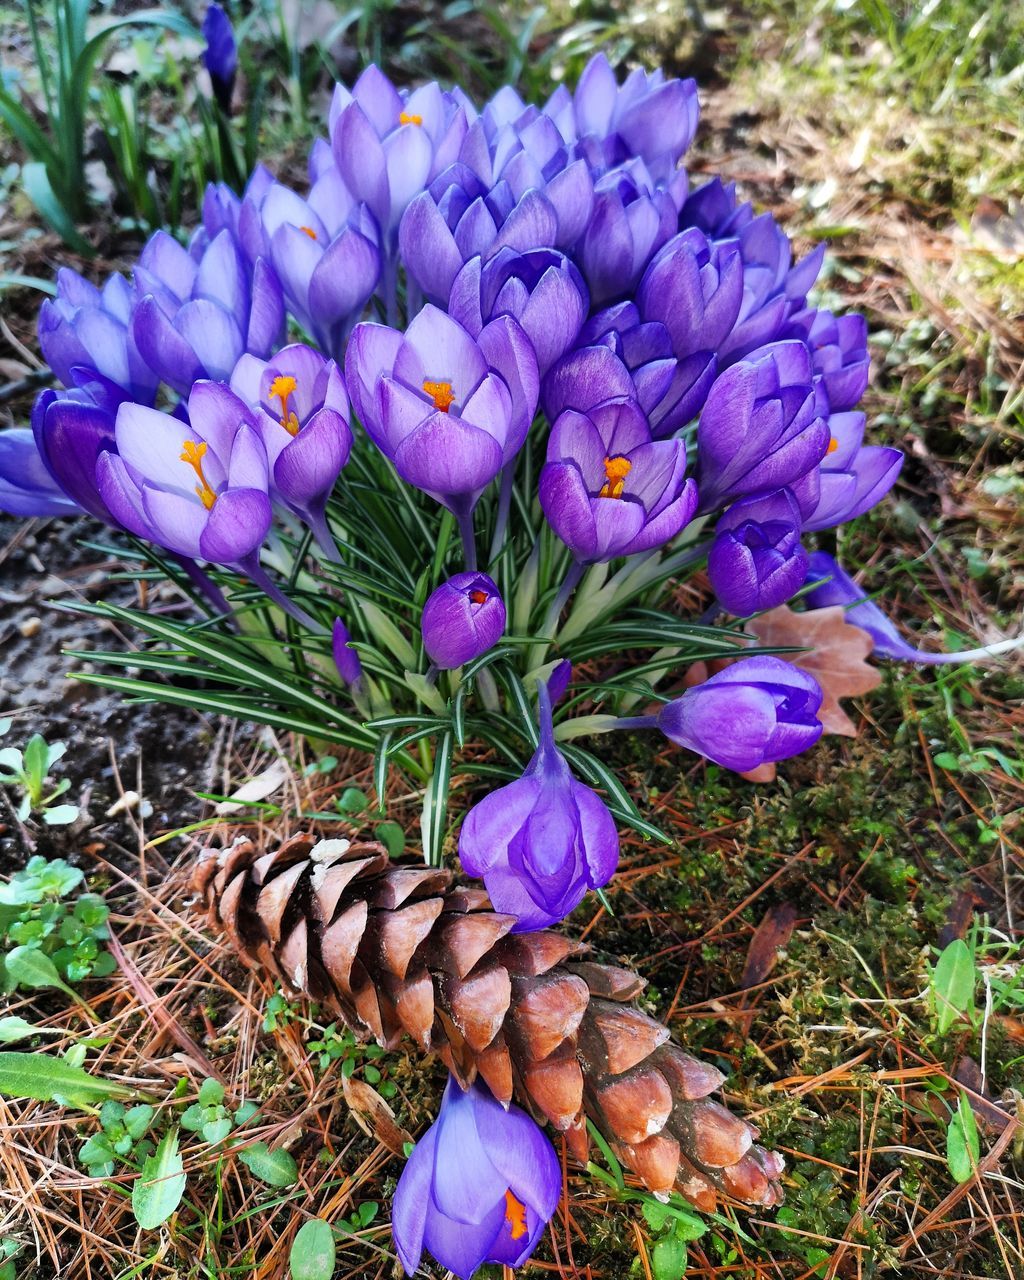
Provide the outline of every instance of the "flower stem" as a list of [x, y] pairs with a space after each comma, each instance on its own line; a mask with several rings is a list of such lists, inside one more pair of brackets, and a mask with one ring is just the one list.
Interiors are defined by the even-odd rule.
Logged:
[[245, 572], [255, 586], [259, 587], [269, 599], [305, 628], [317, 634], [327, 634], [327, 629], [285, 595], [277, 586], [262, 567], [254, 560], [245, 562], [243, 566]]
[[474, 528], [473, 509], [457, 512], [456, 516], [463, 544], [466, 571], [473, 572], [477, 570], [477, 557]]
[[515, 465], [512, 461], [502, 471], [500, 488], [495, 527], [488, 558], [488, 563], [493, 563], [497, 557], [504, 541], [511, 505], [514, 483]]
[[657, 727], [657, 717], [652, 715], [634, 717], [620, 717], [609, 728], [613, 730], [645, 729]]
[[238, 629], [232, 608], [220, 589], [209, 576], [193, 559], [171, 553], [170, 558], [180, 565], [192, 582], [206, 597], [218, 614], [222, 614], [232, 627]]
[[580, 580], [586, 567], [578, 561], [574, 561], [570, 567], [563, 581], [546, 614], [542, 630], [544, 637], [549, 641], [553, 639], [557, 630], [557, 625], [562, 611]]

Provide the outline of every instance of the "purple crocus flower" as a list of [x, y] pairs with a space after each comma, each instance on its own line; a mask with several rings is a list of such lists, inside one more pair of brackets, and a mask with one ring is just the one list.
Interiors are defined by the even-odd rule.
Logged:
[[741, 617], [772, 608], [790, 599], [803, 584], [807, 574], [808, 556], [800, 541], [801, 513], [797, 501], [788, 490], [782, 489], [774, 493], [743, 499], [731, 506], [717, 524], [715, 538], [708, 554], [708, 575], [718, 601], [728, 612]]
[[100, 380], [140, 403], [152, 404], [159, 381], [138, 352], [130, 327], [135, 295], [128, 281], [118, 274], [112, 274], [100, 290], [69, 268], [58, 270], [56, 298], [44, 300], [38, 318], [38, 338], [43, 355], [60, 381], [69, 388]]
[[586, 286], [572, 261], [557, 251], [544, 249], [520, 253], [503, 247], [485, 265], [478, 256], [463, 267], [453, 285], [447, 311], [474, 337], [478, 336], [485, 324], [500, 315], [510, 315], [519, 323], [534, 347], [541, 377], [574, 343], [588, 311], [588, 296]]
[[593, 211], [576, 251], [580, 266], [589, 288], [593, 306], [603, 306], [632, 292], [651, 258], [674, 234], [677, 223], [676, 208], [669, 194], [655, 188], [641, 161], [635, 160], [606, 174], [595, 184]]
[[735, 242], [713, 243], [694, 227], [675, 236], [664, 246], [646, 269], [637, 294], [639, 311], [645, 321], [659, 321], [666, 327], [671, 337], [673, 350], [678, 359], [685, 360], [699, 355], [705, 364], [729, 337], [738, 316], [743, 296], [743, 263]]
[[643, 413], [633, 400], [623, 399], [600, 404], [586, 414], [567, 409], [554, 423], [539, 484], [541, 505], [551, 526], [582, 565], [604, 561], [658, 547], [674, 537], [694, 515], [698, 494], [693, 480], [686, 479], [686, 448], [681, 440], [654, 441]]
[[913, 646], [904, 639], [895, 625], [831, 555], [819, 550], [811, 554], [807, 579], [816, 584], [807, 594], [805, 600], [809, 610], [839, 605], [845, 608], [847, 621], [861, 628], [873, 638], [873, 656], [892, 660], [934, 665], [976, 661], [1018, 648], [1022, 641], [1014, 639], [955, 653], [930, 652]]
[[829, 427], [812, 384], [810, 353], [804, 343], [788, 341], [767, 346], [722, 372], [712, 385], [698, 425], [698, 481], [702, 511], [713, 511], [727, 499], [791, 485], [816, 467], [826, 453], [830, 438]]
[[460, 833], [459, 856], [464, 873], [482, 878], [496, 911], [518, 917], [513, 932], [547, 928], [559, 922], [577, 907], [588, 890], [608, 884], [618, 864], [619, 840], [612, 814], [597, 793], [574, 778], [554, 739], [549, 690], [544, 682], [538, 684], [540, 745], [520, 778], [481, 799], [467, 814]]
[[131, 333], [140, 354], [155, 374], [178, 392], [186, 395], [194, 382], [204, 377], [227, 380], [244, 351], [265, 358], [281, 338], [284, 327], [284, 308], [280, 285], [271, 267], [262, 259], [250, 270], [231, 232], [225, 229], [212, 240], [198, 262], [166, 232], [157, 232], [146, 245], [133, 274], [139, 299], [132, 314]]
[[531, 1255], [556, 1208], [561, 1190], [561, 1169], [552, 1145], [537, 1124], [517, 1105], [504, 1109], [479, 1079], [465, 1091], [450, 1076], [437, 1119], [415, 1145], [396, 1187], [392, 1209], [392, 1232], [404, 1270], [410, 1277], [418, 1270], [424, 1247], [446, 1269], [467, 1280], [485, 1263], [518, 1267]]
[[462, 100], [431, 83], [418, 88], [404, 98], [379, 68], [372, 64], [363, 72], [350, 92], [342, 86], [336, 86], [330, 114], [330, 135], [335, 160], [346, 187], [371, 210], [389, 243], [409, 203], [441, 170], [454, 161], [469, 123]]
[[206, 45], [202, 56], [204, 65], [209, 75], [217, 102], [225, 112], [230, 112], [232, 96], [237, 67], [237, 49], [232, 25], [225, 10], [218, 3], [212, 3], [208, 6], [202, 25], [202, 32]]
[[736, 236], [754, 217], [753, 206], [748, 202], [738, 203], [735, 183], [724, 184], [721, 179], [716, 177], [689, 193], [680, 212], [680, 228], [697, 227], [708, 236], [718, 239]]
[[739, 231], [737, 239], [743, 263], [743, 299], [735, 326], [719, 351], [720, 365], [736, 361], [757, 348], [774, 341], [780, 336], [787, 317], [803, 308], [807, 293], [816, 280], [824, 255], [824, 242], [795, 265], [792, 264], [792, 247], [789, 239], [769, 212], [748, 221]]
[[424, 646], [432, 663], [442, 669], [453, 669], [473, 660], [493, 647], [504, 633], [506, 622], [505, 606], [497, 586], [488, 575], [477, 572], [463, 572], [450, 577], [433, 591], [424, 606], [421, 623]]
[[31, 427], [39, 457], [61, 492], [76, 505], [104, 523], [117, 525], [118, 521], [109, 510], [99, 491], [96, 478], [97, 459], [103, 451], [115, 449], [114, 430], [117, 401], [98, 402], [85, 390], [75, 389], [66, 393], [46, 388], [36, 396], [31, 415]]
[[0, 511], [22, 518], [77, 515], [82, 509], [64, 493], [47, 468], [39, 452], [33, 433], [30, 428], [12, 428], [0, 432]]
[[[669, 436], [691, 421], [703, 406], [717, 370], [714, 353], [698, 352], [682, 359], [676, 359], [669, 329], [659, 321], [643, 321], [635, 302], [624, 302], [593, 315], [583, 328], [577, 341], [579, 350], [567, 358], [558, 377], [550, 380], [551, 394], [578, 380], [586, 365], [580, 357], [587, 349], [587, 343], [601, 344], [613, 351], [629, 371], [636, 398], [646, 414], [655, 439]], [[614, 380], [609, 367], [588, 381], [592, 387]]]
[[122, 527], [177, 554], [251, 571], [272, 518], [267, 457], [256, 421], [247, 406], [223, 384], [201, 381], [193, 386], [188, 403], [190, 426], [171, 415], [127, 402], [119, 408], [115, 428], [116, 452], [102, 452], [97, 462], [97, 482], [102, 499]]
[[332, 655], [340, 676], [344, 682], [357, 692], [362, 682], [362, 664], [357, 651], [350, 642], [350, 633], [342, 620], [339, 616], [334, 622], [332, 629]]
[[253, 410], [270, 468], [271, 495], [309, 524], [322, 548], [333, 559], [338, 555], [325, 518], [326, 503], [351, 451], [352, 434], [349, 422], [349, 403], [342, 375], [337, 365], [306, 345], [292, 343], [266, 362], [247, 355], [241, 358], [231, 378], [231, 390]]
[[261, 183], [245, 196], [238, 217], [238, 234], [248, 260], [257, 264], [261, 256], [269, 260], [279, 281], [288, 310], [328, 353], [340, 355], [345, 337], [379, 282], [381, 267], [377, 226], [365, 205], [359, 204], [351, 194], [333, 164], [315, 180], [306, 199], [281, 182]]
[[442, 172], [434, 182], [411, 201], [398, 229], [401, 259], [407, 272], [430, 301], [446, 306], [456, 276], [466, 262], [478, 255], [486, 262], [504, 246], [521, 252], [542, 248], [570, 249], [572, 243], [560, 222], [557, 208], [542, 190], [530, 189], [517, 201], [506, 183], [490, 189], [468, 166], [459, 162]]
[[822, 691], [813, 677], [792, 664], [770, 655], [742, 659], [665, 705], [653, 720], [671, 741], [736, 772], [746, 773], [766, 763], [773, 763], [806, 750], [822, 735], [822, 725], [816, 715], [822, 701]]
[[790, 317], [782, 336], [803, 339], [811, 349], [813, 370], [826, 389], [830, 408], [834, 411], [850, 410], [858, 403], [868, 384], [870, 362], [867, 347], [867, 320], [862, 314], [852, 313], [837, 317], [832, 312], [809, 309]]
[[833, 413], [825, 423], [830, 436], [819, 468], [807, 476], [808, 483], [798, 486], [804, 511], [803, 529], [811, 531], [826, 529], [853, 519], [878, 503], [893, 486], [901, 470], [903, 459], [902, 451], [890, 447], [862, 445], [866, 419], [862, 412]]
[[428, 304], [418, 313], [405, 333], [368, 322], [357, 326], [350, 341], [346, 361], [346, 381], [359, 419], [375, 443], [394, 463], [402, 478], [422, 489], [463, 518], [471, 512], [481, 492], [520, 448], [534, 416], [538, 394], [536, 357], [529, 339], [514, 319], [504, 315], [485, 326], [476, 340], [449, 315]]

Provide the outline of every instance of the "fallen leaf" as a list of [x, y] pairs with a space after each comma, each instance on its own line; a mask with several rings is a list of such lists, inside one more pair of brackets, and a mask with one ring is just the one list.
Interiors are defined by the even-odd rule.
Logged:
[[372, 1138], [379, 1142], [395, 1155], [403, 1155], [406, 1144], [412, 1143], [412, 1136], [398, 1124], [394, 1112], [384, 1098], [366, 1082], [350, 1077], [342, 1076], [342, 1085], [344, 1096], [352, 1114], [362, 1129]]
[[857, 728], [839, 704], [839, 698], [863, 695], [881, 684], [881, 673], [865, 661], [873, 649], [873, 638], [865, 631], [847, 621], [844, 608], [840, 605], [797, 613], [784, 604], [748, 622], [747, 628], [764, 647], [800, 646], [808, 652], [778, 655], [813, 676], [821, 686], [824, 697], [818, 716], [826, 733], [852, 737], [857, 736]]
[[757, 928], [751, 940], [739, 988], [745, 990], [758, 985], [766, 979], [776, 964], [779, 952], [787, 945], [793, 933], [798, 915], [796, 907], [789, 903], [780, 903], [768, 909]]
[[216, 804], [215, 813], [219, 816], [225, 816], [239, 811], [245, 804], [264, 800], [278, 790], [290, 776], [290, 768], [288, 762], [278, 757], [265, 771], [250, 779], [235, 791], [229, 799]]

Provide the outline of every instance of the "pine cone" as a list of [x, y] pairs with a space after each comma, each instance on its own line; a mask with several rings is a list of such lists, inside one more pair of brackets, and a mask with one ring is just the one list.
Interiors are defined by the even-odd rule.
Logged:
[[337, 1014], [358, 1034], [391, 1049], [408, 1033], [424, 1052], [437, 1052], [464, 1086], [479, 1073], [498, 1100], [518, 1102], [565, 1134], [571, 1151], [583, 1163], [588, 1155], [588, 1116], [620, 1158], [655, 1194], [677, 1189], [702, 1210], [714, 1207], [719, 1193], [749, 1204], [770, 1205], [780, 1202], [782, 1158], [754, 1144], [758, 1132], [710, 1097], [724, 1076], [673, 1044], [668, 1028], [630, 1005], [645, 981], [628, 970], [588, 962], [580, 945], [554, 931], [511, 934], [514, 917], [495, 913], [482, 889], [456, 885], [449, 871], [395, 864], [380, 844], [325, 840], [299, 833], [264, 855], [245, 837], [227, 849], [204, 852], [193, 881], [207, 905], [211, 927], [225, 934], [246, 963]]

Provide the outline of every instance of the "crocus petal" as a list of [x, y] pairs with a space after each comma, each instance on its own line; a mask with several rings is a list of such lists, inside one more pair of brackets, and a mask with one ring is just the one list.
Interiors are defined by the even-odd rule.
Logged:
[[263, 540], [269, 530], [272, 518], [272, 509], [267, 493], [251, 489], [237, 489], [228, 491], [219, 496], [210, 512], [200, 538], [198, 552], [204, 558], [218, 564], [235, 564], [251, 553]]

